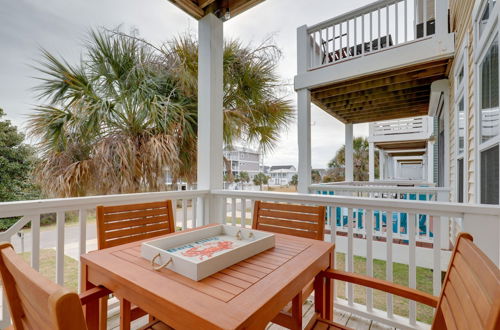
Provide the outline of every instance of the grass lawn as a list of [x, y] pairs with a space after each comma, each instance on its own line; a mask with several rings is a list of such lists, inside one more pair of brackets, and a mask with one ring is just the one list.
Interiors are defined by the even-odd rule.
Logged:
[[[51, 280], [55, 282], [56, 258], [56, 253], [54, 249], [40, 249], [40, 273]], [[64, 263], [64, 286], [69, 289], [77, 292], [78, 284], [78, 262], [71, 257], [65, 256]], [[21, 255], [26, 262], [30, 263], [31, 257], [31, 252], [26, 252]]]
[[[417, 289], [428, 293], [432, 294], [432, 270], [420, 267], [416, 268], [416, 275]], [[397, 263], [393, 263], [393, 281], [398, 284], [408, 286], [408, 265]], [[409, 302], [408, 299], [393, 296], [393, 313], [406, 317], [408, 317]], [[417, 303], [417, 320], [431, 324], [433, 316], [433, 308]], [[373, 273], [375, 278], [382, 279], [386, 279], [386, 262], [381, 260], [373, 259]], [[386, 295], [383, 291], [373, 290], [373, 307], [382, 310], [386, 311]], [[354, 299], [355, 303], [366, 304], [366, 288], [358, 285], [354, 285]], [[354, 272], [361, 274], [366, 274], [366, 258], [354, 256]], [[341, 298], [346, 298], [346, 287], [343, 282], [337, 282], [335, 289]], [[341, 253], [336, 253], [336, 266], [340, 269], [344, 269], [345, 261], [345, 254]]]

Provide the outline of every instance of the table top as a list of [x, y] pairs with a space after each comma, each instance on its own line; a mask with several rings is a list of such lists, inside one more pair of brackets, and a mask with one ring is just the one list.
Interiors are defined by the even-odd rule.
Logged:
[[175, 328], [194, 327], [230, 329], [252, 327], [263, 327], [309, 282], [321, 271], [329, 267], [333, 248], [331, 243], [281, 234], [277, 234], [275, 247], [218, 272], [200, 281], [194, 281], [167, 269], [154, 272], [149, 261], [141, 257], [140, 249], [142, 241], [93, 252], [82, 255], [81, 260], [87, 267], [87, 280], [95, 285], [103, 285], [114, 292], [116, 296], [124, 298]]

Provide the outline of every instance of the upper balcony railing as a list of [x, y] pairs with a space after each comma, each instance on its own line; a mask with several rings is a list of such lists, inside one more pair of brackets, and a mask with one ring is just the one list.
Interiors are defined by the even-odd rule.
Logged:
[[309, 40], [306, 44], [309, 48], [306, 55], [308, 60], [307, 66], [308, 70], [314, 69], [396, 47], [421, 39], [429, 38], [436, 34], [448, 31], [448, 8], [442, 4], [446, 1], [426, 0], [380, 0], [371, 4], [307, 28], [307, 35]]
[[399, 139], [404, 140], [407, 138], [414, 140], [418, 138], [426, 139], [431, 136], [433, 131], [432, 118], [427, 116], [404, 118], [393, 120], [382, 121], [370, 123], [370, 132], [369, 140], [372, 142], [379, 142], [385, 140], [385, 138], [392, 140]]

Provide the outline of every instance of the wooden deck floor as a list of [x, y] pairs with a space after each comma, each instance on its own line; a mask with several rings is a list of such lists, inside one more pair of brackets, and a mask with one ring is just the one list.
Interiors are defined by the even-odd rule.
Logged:
[[[390, 329], [394, 330], [394, 328], [388, 327], [382, 324], [347, 313], [340, 311], [334, 311], [334, 321], [338, 323], [354, 329], [367, 330], [385, 330]], [[303, 325], [307, 324], [313, 314], [313, 304], [309, 299], [303, 306]], [[108, 319], [108, 329], [113, 330], [119, 330], [119, 315], [115, 315]], [[132, 322], [131, 329], [135, 330], [139, 328], [147, 322], [147, 316]], [[286, 328], [270, 323], [266, 329], [267, 330], [281, 330]]]

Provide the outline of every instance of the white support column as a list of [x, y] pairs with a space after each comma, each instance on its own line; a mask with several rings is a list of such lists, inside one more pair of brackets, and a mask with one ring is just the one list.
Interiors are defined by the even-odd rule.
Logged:
[[385, 154], [383, 150], [379, 149], [379, 180], [385, 180]]
[[375, 179], [375, 151], [374, 144], [373, 142], [369, 142], [369, 181], [373, 182]]
[[311, 183], [311, 109], [310, 90], [305, 89], [297, 91], [298, 101], [298, 142], [299, 152], [298, 175], [298, 192], [306, 194], [309, 192], [309, 187]]
[[353, 124], [345, 124], [345, 181], [351, 182], [354, 181], [353, 164]]
[[[298, 185], [297, 189], [299, 193], [309, 193], [309, 187], [311, 183], [311, 98], [310, 91], [306, 89], [297, 90], [297, 102], [298, 116], [297, 120], [298, 126], [298, 147], [299, 151], [298, 174]], [[297, 70], [298, 74], [306, 72], [310, 63], [310, 49], [308, 45], [309, 38], [307, 32], [307, 26], [303, 25], [297, 29]]]
[[[198, 85], [198, 131], [197, 176], [198, 189], [223, 189], [223, 113], [222, 109], [223, 103], [223, 22], [211, 13], [199, 20]], [[207, 223], [222, 222], [222, 205], [219, 200], [209, 198], [204, 203], [203, 211], [197, 212], [197, 216], [204, 217], [197, 223]]]
[[432, 141], [428, 141], [427, 144], [427, 179], [429, 183], [435, 182], [434, 181], [434, 144]]

